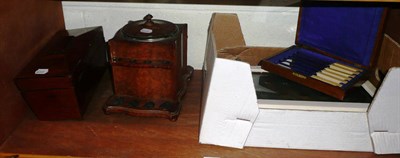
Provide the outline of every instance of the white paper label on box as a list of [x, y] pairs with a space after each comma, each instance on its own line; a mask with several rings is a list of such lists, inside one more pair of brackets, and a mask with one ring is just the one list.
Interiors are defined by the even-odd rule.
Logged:
[[144, 28], [139, 31], [142, 33], [148, 33], [146, 34], [152, 33], [152, 30], [147, 28]]
[[47, 74], [49, 70], [50, 69], [40, 69], [40, 68], [36, 70], [35, 73], [36, 74], [40, 75]]

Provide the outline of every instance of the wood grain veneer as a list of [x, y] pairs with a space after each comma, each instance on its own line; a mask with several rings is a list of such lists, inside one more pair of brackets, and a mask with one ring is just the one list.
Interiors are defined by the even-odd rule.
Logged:
[[28, 0], [24, 1], [0, 1], [0, 19], [1, 23], [0, 28], [0, 95], [0, 145], [7, 137], [24, 117], [27, 107], [14, 84], [13, 79], [16, 75], [23, 67], [36, 53], [45, 42], [58, 30], [64, 28], [64, 23], [62, 11], [61, 2], [57, 1], [43, 0]]
[[109, 74], [104, 75], [93, 101], [89, 105], [88, 109], [83, 121], [38, 121], [32, 114], [30, 118], [25, 119], [4, 145], [0, 147], [0, 152], [9, 153], [14, 153], [60, 155], [100, 157], [175, 157], [190, 158], [215, 157], [246, 158], [248, 157], [255, 158], [338, 158], [342, 157], [349, 158], [358, 158], [363, 157], [373, 158], [377, 157], [382, 158], [399, 158], [400, 155], [392, 155], [378, 156], [373, 153], [361, 152], [324, 151], [306, 150], [297, 150], [247, 147], [244, 149], [236, 149], [218, 146], [198, 144], [200, 111], [201, 87], [201, 79], [202, 75], [201, 71], [195, 71], [192, 80], [188, 84], [188, 90], [182, 102], [183, 107], [179, 118], [175, 123], [163, 118], [149, 118], [133, 117], [126, 115], [105, 115], [101, 108], [109, 96], [112, 95], [112, 83]]

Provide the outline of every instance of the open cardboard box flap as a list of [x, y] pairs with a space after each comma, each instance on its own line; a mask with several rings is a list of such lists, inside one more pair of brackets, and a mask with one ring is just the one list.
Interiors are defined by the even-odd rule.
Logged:
[[374, 99], [371, 104], [370, 108], [368, 112], [368, 117], [369, 127], [374, 148], [374, 152], [378, 154], [389, 154], [400, 153], [400, 97], [399, 99], [400, 91], [400, 67], [396, 67], [390, 69], [376, 93]]
[[228, 13], [217, 13], [213, 15], [212, 19], [210, 22], [209, 33], [212, 33], [213, 38], [214, 36], [215, 47], [217, 51], [217, 57], [220, 58], [242, 61], [248, 63], [253, 66], [257, 65], [260, 60], [274, 55], [283, 50], [283, 48], [266, 47], [246, 46], [243, 34], [241, 28], [239, 20], [236, 14]]
[[199, 142], [205, 144], [211, 144], [239, 148], [243, 148], [247, 138], [259, 111], [257, 101], [250, 65], [257, 65], [260, 60], [266, 57], [271, 56], [283, 49], [281, 48], [253, 47], [246, 46], [237, 15], [228, 13], [214, 13], [211, 18], [204, 64], [203, 67], [203, 94], [201, 127]]
[[236, 14], [224, 13], [218, 13], [213, 15], [211, 22], [210, 20], [209, 33], [212, 33], [215, 39], [215, 46], [216, 50], [229, 49], [233, 48], [246, 46], [246, 44], [242, 33], [241, 30], [240, 24]]
[[234, 48], [222, 49], [218, 51], [218, 57], [221, 58], [229, 59], [233, 60], [242, 61], [248, 63], [252, 66], [254, 66], [258, 65], [259, 61], [262, 59], [270, 57], [275, 55], [283, 50], [283, 48], [265, 47], [258, 47], [247, 46], [243, 47], [238, 47]]
[[[213, 14], [210, 24], [205, 57], [203, 68], [203, 89], [201, 125], [199, 142], [203, 144], [211, 144], [239, 148], [243, 148], [249, 133], [258, 114], [257, 100], [252, 81], [250, 65], [247, 63], [227, 59], [217, 58], [218, 51], [227, 50], [242, 50], [245, 45], [241, 31], [239, 22], [235, 14]], [[225, 33], [226, 29], [219, 29], [225, 26], [236, 27]], [[232, 53], [232, 57], [239, 53]], [[233, 95], [238, 97], [232, 100]], [[225, 37], [227, 41], [231, 41], [232, 43], [226, 42]], [[224, 33], [218, 32], [223, 30]], [[228, 52], [225, 56], [229, 56]]]

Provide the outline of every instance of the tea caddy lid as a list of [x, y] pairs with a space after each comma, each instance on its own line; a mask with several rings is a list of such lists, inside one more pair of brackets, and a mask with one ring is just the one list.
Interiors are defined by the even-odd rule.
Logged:
[[155, 19], [151, 19], [154, 17], [150, 14], [148, 14], [141, 20], [135, 21], [131, 21], [127, 24], [121, 29], [121, 32], [124, 38], [124, 39], [136, 41], [147, 42], [162, 41], [164, 40], [175, 39], [179, 30], [178, 26], [170, 22], [163, 20]]

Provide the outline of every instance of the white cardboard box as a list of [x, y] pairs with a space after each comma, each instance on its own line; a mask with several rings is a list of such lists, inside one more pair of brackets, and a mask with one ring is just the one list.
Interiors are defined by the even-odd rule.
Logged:
[[[231, 54], [229, 58], [239, 60], [244, 56], [260, 52], [269, 48], [247, 47], [244, 42], [237, 14], [216, 13], [211, 17], [206, 52], [203, 69], [203, 91], [201, 125], [199, 139], [200, 143], [217, 145], [238, 148], [243, 148], [244, 146], [298, 149], [329, 150], [356, 151], [374, 152], [379, 154], [400, 153], [400, 68], [394, 68], [389, 72], [382, 85], [378, 90], [371, 104], [365, 103], [329, 102], [305, 101], [273, 100], [258, 100], [253, 82], [251, 65], [244, 62], [221, 58], [226, 57], [226, 53]], [[269, 55], [263, 54], [264, 58]]]

